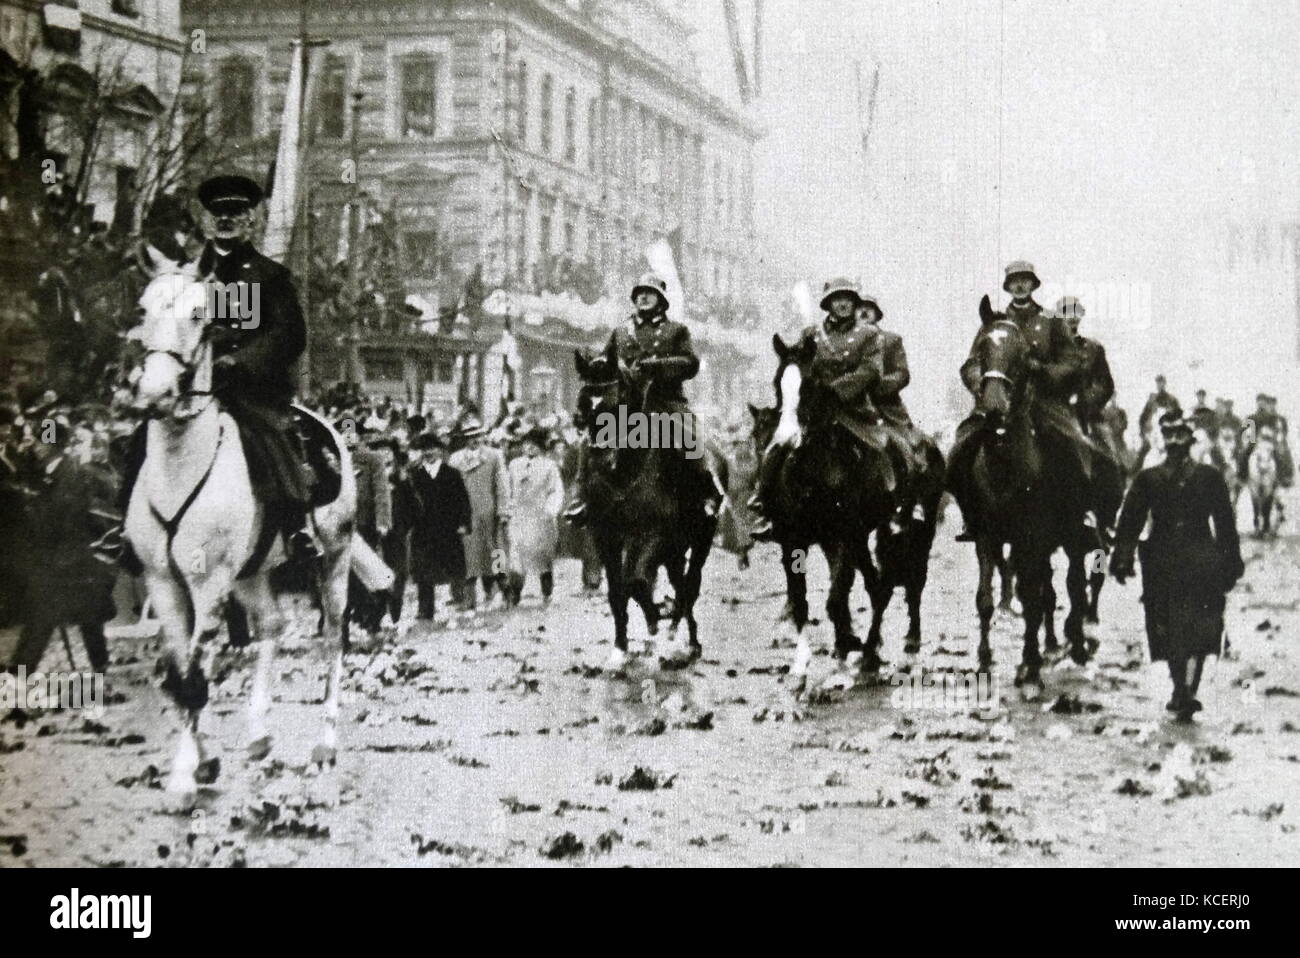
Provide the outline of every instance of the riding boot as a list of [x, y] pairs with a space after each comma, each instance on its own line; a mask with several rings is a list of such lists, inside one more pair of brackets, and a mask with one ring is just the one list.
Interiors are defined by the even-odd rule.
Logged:
[[789, 449], [783, 445], [775, 445], [768, 450], [761, 461], [754, 492], [746, 504], [757, 514], [750, 536], [758, 541], [772, 541], [774, 534], [773, 524], [768, 504], [773, 496], [773, 490]]
[[585, 495], [589, 452], [586, 441], [579, 441], [577, 448], [577, 462], [569, 499], [560, 515], [577, 526], [584, 525], [587, 518], [587, 506]]
[[1167, 663], [1173, 687], [1173, 692], [1170, 700], [1166, 706], [1166, 710], [1177, 714], [1181, 719], [1185, 710], [1189, 696], [1187, 685], [1187, 659], [1170, 659]]

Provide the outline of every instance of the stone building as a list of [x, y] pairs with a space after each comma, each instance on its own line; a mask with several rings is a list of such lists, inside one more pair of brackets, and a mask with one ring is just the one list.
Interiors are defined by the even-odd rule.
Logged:
[[[667, 239], [675, 251], [691, 314], [702, 319], [751, 283], [753, 239], [753, 149], [760, 132], [751, 119], [705, 89], [691, 51], [689, 26], [670, 7], [654, 0], [584, 2], [553, 0], [371, 0], [364, 3], [306, 4], [307, 35], [329, 41], [318, 74], [311, 123], [313, 242], [344, 249], [352, 185], [340, 173], [355, 144], [364, 201], [396, 222], [410, 301], [430, 320], [465, 305], [467, 283], [487, 297], [497, 289], [529, 294], [570, 291], [588, 301], [607, 295], [624, 301], [631, 279], [645, 268], [644, 251], [655, 240]], [[254, 143], [275, 142], [294, 41], [303, 31], [304, 8], [299, 0], [195, 0], [184, 5], [185, 28], [204, 30], [210, 55], [192, 59], [196, 80], [215, 93], [225, 131]], [[439, 327], [440, 347], [402, 334], [365, 335], [360, 349], [368, 386], [400, 395], [421, 384], [487, 401], [500, 376], [491, 346], [499, 341], [505, 320], [470, 312]], [[511, 323], [526, 381], [538, 366], [538, 383], [557, 382], [556, 404], [568, 398], [572, 346], [600, 338], [547, 321], [545, 330], [522, 320]], [[341, 376], [339, 369], [316, 369], [322, 380]], [[249, 155], [264, 173], [269, 155]]]

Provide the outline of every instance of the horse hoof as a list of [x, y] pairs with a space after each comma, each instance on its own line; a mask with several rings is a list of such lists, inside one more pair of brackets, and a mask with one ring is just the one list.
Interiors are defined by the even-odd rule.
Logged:
[[1094, 625], [1099, 624], [1099, 616], [1095, 613], [1090, 612], [1085, 614], [1085, 622]]
[[249, 760], [255, 762], [259, 762], [267, 758], [271, 752], [272, 748], [272, 739], [270, 735], [264, 735], [253, 740], [248, 744], [246, 753]]
[[805, 674], [797, 677], [793, 690], [793, 696], [796, 701], [801, 701], [805, 698], [808, 686], [808, 676]]
[[195, 769], [194, 777], [197, 784], [204, 785], [212, 785], [217, 779], [220, 772], [220, 759], [215, 757], [201, 762]]
[[916, 655], [920, 653], [922, 644], [920, 636], [908, 636], [904, 646], [905, 655]]
[[166, 812], [179, 815], [187, 815], [194, 811], [197, 803], [197, 789], [191, 785], [174, 789], [170, 787], [164, 792], [163, 807]]
[[318, 745], [313, 748], [311, 755], [311, 762], [317, 766], [326, 767], [332, 767], [336, 765], [337, 757], [337, 751], [334, 747], [326, 745]]
[[1036, 680], [1029, 680], [1022, 685], [1020, 689], [1020, 695], [1023, 701], [1028, 702], [1038, 702], [1042, 696], [1043, 690], [1041, 683]]
[[605, 670], [611, 672], [616, 673], [624, 671], [626, 668], [628, 660], [627, 653], [620, 649], [615, 648], [611, 653], [604, 666]]
[[1085, 645], [1077, 644], [1072, 644], [1069, 653], [1070, 659], [1077, 665], [1082, 666], [1087, 665], [1091, 658], [1091, 655]]

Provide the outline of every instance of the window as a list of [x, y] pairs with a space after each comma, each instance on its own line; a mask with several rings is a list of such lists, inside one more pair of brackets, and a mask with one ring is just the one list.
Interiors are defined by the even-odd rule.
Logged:
[[341, 57], [331, 55], [327, 59], [321, 82], [317, 134], [324, 137], [337, 138], [345, 137], [346, 123], [346, 104], [347, 62]]
[[254, 135], [254, 94], [255, 74], [253, 64], [241, 59], [228, 59], [220, 65], [218, 79], [218, 101], [220, 113], [220, 131], [223, 136], [236, 139], [248, 139]]
[[403, 247], [406, 268], [410, 277], [417, 280], [431, 280], [439, 275], [438, 242], [437, 231], [422, 229], [404, 231], [403, 236]]
[[112, 0], [111, 8], [114, 13], [137, 18], [140, 14], [138, 0]]
[[130, 233], [134, 226], [134, 206], [136, 195], [135, 186], [136, 168], [128, 166], [118, 166], [115, 171], [115, 202], [112, 226], [114, 232]]
[[553, 106], [552, 102], [553, 94], [553, 80], [550, 74], [545, 74], [543, 78], [541, 89], [541, 151], [543, 155], [550, 156], [553, 142]]
[[564, 158], [567, 163], [576, 163], [576, 91], [571, 87], [567, 92], [565, 97], [564, 118]]
[[600, 122], [599, 115], [599, 99], [593, 99], [590, 103], [588, 111], [588, 166], [591, 171], [597, 171], [598, 167], [599, 131]]
[[415, 54], [401, 58], [400, 64], [400, 135], [404, 138], [425, 138], [434, 136], [436, 129], [436, 84], [437, 60], [429, 54]]
[[555, 209], [555, 200], [551, 198], [546, 198], [542, 200], [539, 226], [540, 260], [544, 265], [550, 257], [552, 245], [552, 233]]
[[521, 286], [527, 283], [527, 268], [531, 235], [529, 227], [529, 222], [531, 199], [531, 191], [526, 187], [520, 185], [518, 193], [518, 200], [520, 212], [520, 226], [516, 265], [516, 277]]
[[403, 362], [400, 357], [378, 356], [366, 356], [364, 361], [367, 380], [400, 381], [404, 380]]
[[528, 137], [528, 116], [529, 112], [528, 97], [528, 81], [527, 64], [521, 61], [518, 66], [517, 93], [517, 138], [520, 145], [526, 148]]

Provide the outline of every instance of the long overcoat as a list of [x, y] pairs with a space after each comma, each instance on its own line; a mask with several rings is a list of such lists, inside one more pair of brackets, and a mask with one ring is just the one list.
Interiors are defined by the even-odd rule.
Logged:
[[1217, 652], [1220, 648], [1226, 595], [1244, 571], [1232, 506], [1224, 479], [1216, 469], [1189, 461], [1166, 462], [1139, 472], [1130, 489], [1118, 521], [1116, 555], [1130, 557], [1149, 515], [1152, 524], [1149, 538], [1138, 546], [1148, 642], [1152, 661], [1177, 659]]

